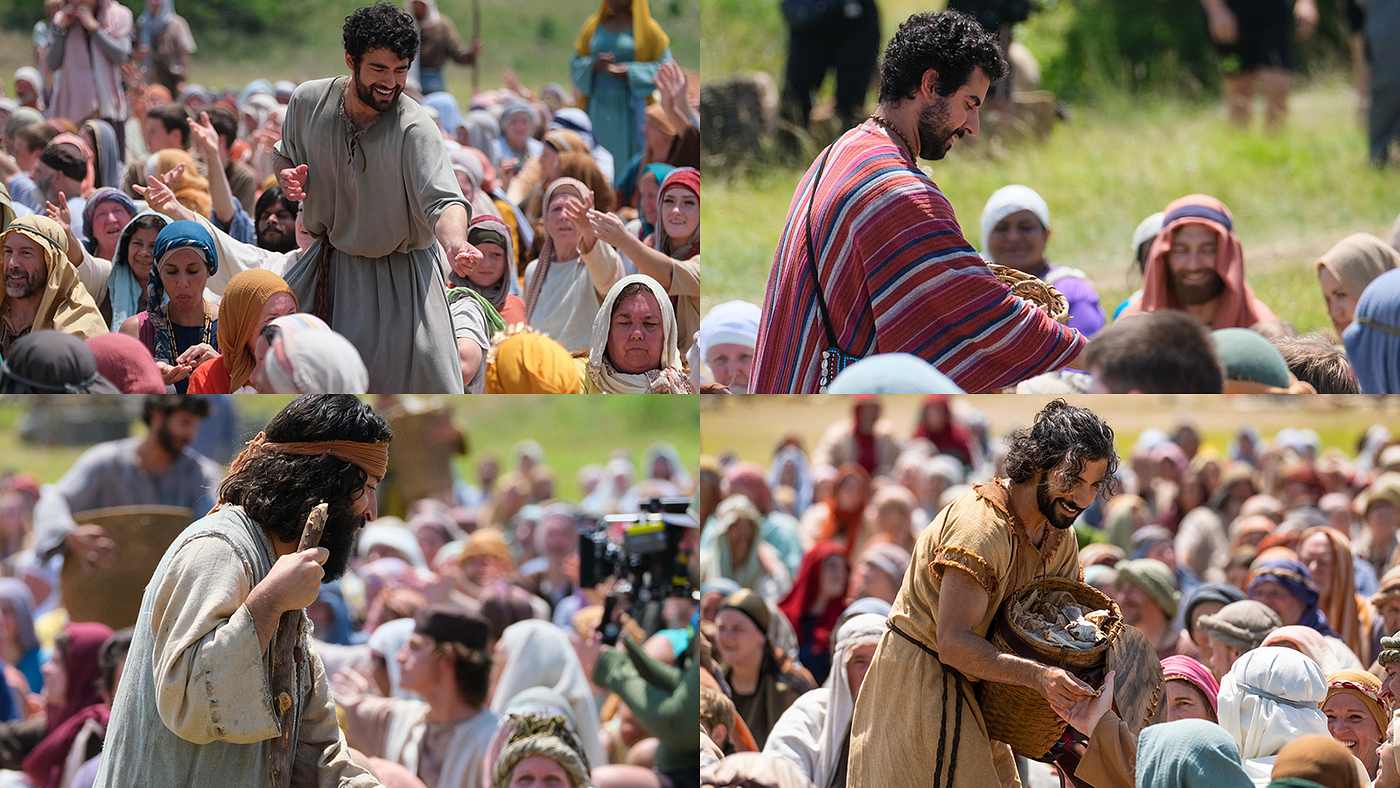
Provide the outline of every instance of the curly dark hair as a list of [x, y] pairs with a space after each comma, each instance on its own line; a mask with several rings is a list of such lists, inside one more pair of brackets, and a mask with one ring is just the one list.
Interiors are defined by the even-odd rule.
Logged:
[[343, 28], [343, 45], [357, 67], [366, 52], [375, 49], [386, 48], [392, 50], [399, 59], [411, 60], [418, 54], [420, 43], [419, 34], [411, 14], [396, 5], [381, 0], [373, 5], [359, 8], [346, 18]]
[[[305, 456], [265, 451], [227, 477], [220, 486], [220, 497], [231, 504], [242, 506], [247, 514], [271, 534], [285, 542], [297, 543], [311, 509], [323, 500], [330, 503], [326, 536], [331, 537], [333, 524], [348, 519], [368, 478], [360, 467], [329, 455]], [[304, 395], [295, 399], [273, 418], [264, 431], [270, 444], [335, 440], [375, 443], [391, 439], [389, 425], [368, 405], [352, 395]]]
[[1054, 482], [1062, 489], [1072, 486], [1072, 480], [1080, 474], [1088, 461], [1108, 460], [1102, 489], [1110, 495], [1116, 487], [1116, 475], [1119, 459], [1115, 448], [1113, 431], [1101, 418], [1088, 409], [1072, 406], [1058, 399], [1047, 404], [1037, 415], [1032, 427], [1017, 430], [1007, 437], [1009, 448], [1005, 461], [1004, 470], [1011, 481], [1018, 483], [1032, 482], [1041, 472], [1049, 474], [1063, 463], [1066, 467], [1058, 473]]
[[945, 11], [940, 13], [919, 13], [910, 16], [900, 27], [887, 45], [881, 65], [879, 101], [895, 104], [914, 97], [927, 71], [933, 68], [937, 73], [935, 89], [940, 96], [951, 96], [967, 82], [975, 68], [980, 68], [993, 84], [1008, 74], [1008, 65], [1000, 55], [997, 42], [983, 30], [973, 17], [956, 11]]

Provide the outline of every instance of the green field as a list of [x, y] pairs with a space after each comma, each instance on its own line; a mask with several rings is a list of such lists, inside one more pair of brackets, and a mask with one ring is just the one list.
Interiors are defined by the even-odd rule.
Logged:
[[[544, 447], [546, 463], [556, 472], [556, 492], [561, 498], [578, 500], [579, 489], [575, 473], [586, 464], [607, 462], [615, 449], [626, 450], [637, 464], [648, 446], [659, 441], [673, 444], [693, 470], [699, 463], [699, 397], [552, 397], [546, 396], [482, 397], [453, 399], [454, 424], [467, 435], [471, 454], [458, 460], [458, 474], [475, 481], [474, 464], [487, 454], [494, 454], [507, 465], [512, 447], [520, 440], [534, 439]], [[26, 444], [18, 438], [17, 425], [29, 405], [11, 396], [0, 401], [0, 473], [30, 471], [46, 482], [57, 481], [86, 447], [45, 447]], [[251, 436], [291, 398], [271, 395], [235, 398], [240, 422]], [[145, 428], [138, 418], [132, 420], [131, 435], [143, 434]], [[71, 405], [81, 407], [81, 396]], [[140, 408], [133, 402], [133, 413]]]
[[[343, 17], [366, 2], [351, 0], [296, 0], [296, 27], [266, 35], [243, 37], [216, 30], [192, 30], [200, 49], [191, 61], [191, 79], [212, 89], [239, 88], [255, 78], [304, 80], [346, 73], [340, 36]], [[480, 83], [483, 90], [501, 86], [500, 72], [508, 67], [517, 70], [524, 86], [536, 91], [546, 82], [555, 81], [569, 88], [569, 65], [575, 39], [584, 20], [599, 8], [593, 0], [479, 0], [483, 48]], [[700, 49], [698, 0], [652, 0], [652, 15], [670, 35], [673, 56], [683, 67], [697, 68]], [[30, 64], [31, 49], [26, 36], [11, 30], [0, 33], [0, 76], [12, 96], [12, 75], [16, 67]], [[451, 18], [464, 41], [472, 37], [472, 0], [438, 0], [439, 11]], [[446, 75], [449, 89], [466, 108], [471, 92], [471, 69], [449, 64]]]
[[[1333, 244], [1352, 232], [1371, 232], [1386, 239], [1400, 206], [1400, 182], [1393, 169], [1379, 173], [1365, 162], [1366, 143], [1348, 73], [1322, 73], [1296, 84], [1287, 129], [1277, 137], [1233, 131], [1225, 122], [1223, 106], [1214, 100], [1165, 95], [1130, 96], [1120, 91], [1100, 90], [1094, 103], [1068, 106], [1069, 121], [1058, 125], [1045, 143], [959, 145], [946, 160], [923, 165], [953, 204], [965, 237], [979, 245], [981, 209], [993, 190], [1016, 182], [1035, 188], [1049, 203], [1053, 233], [1046, 252], [1052, 262], [1080, 268], [1090, 274], [1108, 312], [1142, 283], [1130, 267], [1129, 243], [1136, 224], [1174, 199], [1193, 193], [1210, 193], [1229, 205], [1244, 249], [1247, 277], [1253, 289], [1278, 315], [1305, 330], [1331, 329], [1311, 263]], [[703, 209], [708, 227], [704, 309], [735, 297], [761, 303], [775, 248], [796, 186], [805, 167], [760, 164], [741, 175], [709, 170]], [[707, 33], [701, 60], [708, 80], [737, 71], [768, 70], [780, 81], [786, 43], [777, 11], [750, 11], [743, 0], [706, 0]], [[1046, 60], [1060, 45], [1057, 34], [1070, 5], [1061, 2], [1055, 11], [1034, 17], [1015, 34]], [[883, 27], [890, 33], [918, 4], [893, 0], [881, 4]]]

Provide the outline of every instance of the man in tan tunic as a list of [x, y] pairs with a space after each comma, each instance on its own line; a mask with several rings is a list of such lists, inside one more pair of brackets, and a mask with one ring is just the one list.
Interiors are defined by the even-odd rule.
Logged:
[[1111, 429], [1094, 413], [1055, 400], [1038, 413], [1033, 427], [1012, 433], [1005, 468], [1009, 479], [979, 485], [943, 510], [919, 537], [912, 562], [890, 612], [889, 624], [863, 684], [852, 725], [849, 781], [851, 785], [893, 786], [943, 784], [953, 788], [1018, 785], [1013, 755], [1008, 745], [990, 740], [970, 681], [988, 680], [1036, 688], [1062, 717], [1082, 716], [1092, 690], [1065, 671], [997, 650], [986, 638], [999, 607], [1020, 587], [1044, 575], [1081, 579], [1073, 522], [1113, 478], [1118, 463]]

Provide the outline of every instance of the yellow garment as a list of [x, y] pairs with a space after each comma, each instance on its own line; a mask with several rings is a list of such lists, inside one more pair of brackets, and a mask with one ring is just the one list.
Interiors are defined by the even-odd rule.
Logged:
[[[659, 60], [669, 44], [669, 38], [659, 24], [653, 20], [649, 12], [649, 0], [632, 0], [633, 34], [635, 45], [635, 61], [646, 62]], [[576, 52], [578, 56], [585, 57], [591, 54], [591, 41], [599, 25], [611, 17], [613, 12], [607, 0], [601, 0], [599, 11], [586, 20], [576, 41]]]
[[212, 211], [212, 198], [210, 194], [208, 180], [198, 172], [196, 160], [187, 152], [177, 149], [164, 149], [158, 153], [157, 173], [164, 175], [182, 163], [186, 166], [181, 176], [170, 187], [179, 203], [205, 218], [210, 218]]
[[237, 274], [230, 279], [225, 289], [219, 312], [218, 339], [225, 366], [231, 378], [229, 392], [235, 392], [246, 385], [256, 363], [246, 346], [254, 336], [261, 313], [269, 298], [278, 293], [285, 293], [291, 296], [295, 305], [299, 306], [295, 294], [279, 275], [264, 269], [248, 269]]
[[580, 392], [580, 371], [574, 360], [562, 346], [546, 335], [536, 332], [523, 324], [517, 324], [497, 333], [488, 354], [483, 390], [489, 394], [571, 394]]
[[[0, 234], [0, 244], [13, 233], [19, 233], [38, 244], [44, 250], [47, 270], [46, 283], [37, 313], [31, 325], [31, 332], [50, 329], [73, 335], [83, 340], [110, 332], [89, 293], [79, 280], [77, 270], [67, 259], [68, 244], [67, 233], [58, 222], [47, 217], [34, 215], [15, 219], [4, 234]], [[0, 287], [0, 305], [4, 304], [5, 292]]]
[[515, 569], [509, 545], [501, 531], [492, 527], [482, 527], [471, 533], [468, 537], [459, 557], [459, 562], [464, 563], [471, 558], [479, 556], [487, 556], [497, 558], [501, 563], [504, 569], [511, 572]]
[[[859, 693], [851, 730], [848, 785], [893, 786], [927, 785], [935, 771], [940, 732], [946, 724], [944, 775], [955, 757], [957, 768], [948, 788], [991, 788], [1017, 784], [1010, 747], [988, 739], [982, 712], [970, 683], [955, 673], [947, 682], [947, 699], [944, 703], [944, 671], [953, 671], [918, 646], [891, 631], [884, 634]], [[1080, 578], [1077, 547], [1073, 532], [1047, 527], [1040, 550], [1033, 547], [1024, 531], [1010, 520], [1008, 491], [998, 482], [979, 485], [943, 510], [919, 536], [911, 565], [890, 611], [889, 622], [936, 653], [938, 646], [936, 619], [942, 580], [947, 567], [957, 567], [973, 576], [989, 595], [987, 610], [973, 631], [985, 638], [1006, 595], [1041, 576]], [[953, 749], [956, 693], [954, 681], [963, 682], [962, 726], [955, 753]]]

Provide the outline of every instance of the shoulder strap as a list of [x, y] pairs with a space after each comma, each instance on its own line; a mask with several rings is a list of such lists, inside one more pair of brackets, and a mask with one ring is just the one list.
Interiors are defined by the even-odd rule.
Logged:
[[817, 263], [812, 231], [813, 219], [812, 214], [818, 186], [834, 143], [823, 154], [816, 174], [813, 179], [807, 209], [805, 235], [808, 254], [808, 266], [813, 277], [815, 290], [828, 346], [844, 352], [838, 343], [825, 300]]

